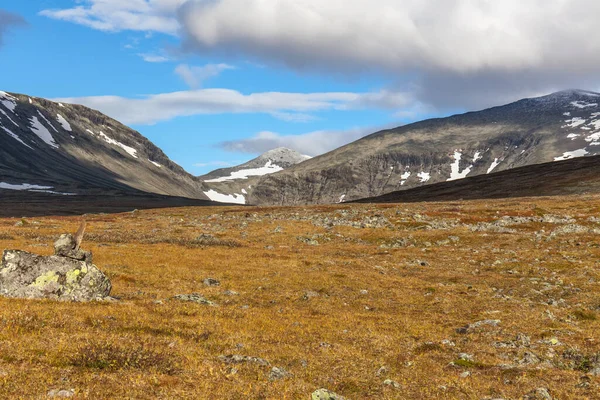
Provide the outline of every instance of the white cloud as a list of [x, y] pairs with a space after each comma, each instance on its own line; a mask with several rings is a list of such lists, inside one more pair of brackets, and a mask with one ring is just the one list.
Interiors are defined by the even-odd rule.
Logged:
[[[600, 2], [593, 0], [379, 0], [167, 0], [80, 0], [74, 7], [60, 10], [45, 10], [41, 14], [106, 31], [126, 30], [167, 33], [181, 38], [183, 49], [202, 53], [213, 52], [244, 61], [250, 60], [261, 64], [284, 65], [299, 71], [314, 70], [335, 76], [366, 72], [409, 83], [414, 99], [437, 107], [464, 108], [481, 108], [534, 94], [572, 87], [591, 89], [598, 87], [600, 63], [600, 37], [597, 33], [597, 17], [600, 13]], [[390, 93], [407, 91], [390, 89]]]
[[[296, 114], [301, 114], [329, 110], [344, 110], [378, 108], [382, 105], [378, 102], [372, 100], [380, 98], [377, 93], [330, 92], [322, 93], [292, 93], [272, 92], [254, 93], [246, 95], [234, 90], [224, 89], [202, 89], [196, 90], [150, 95], [137, 98], [127, 98], [116, 96], [103, 96], [54, 99], [59, 102], [81, 104], [100, 111], [124, 123], [131, 124], [151, 124], [183, 116], [206, 114], [235, 113], [264, 113], [281, 117], [287, 113]], [[390, 101], [384, 104], [392, 110], [398, 110], [410, 102], [410, 97], [399, 95], [390, 97], [397, 99], [397, 105]]]
[[185, 81], [187, 85], [194, 89], [201, 87], [207, 79], [219, 76], [223, 71], [237, 69], [234, 66], [226, 64], [208, 64], [202, 67], [192, 66], [185, 64], [181, 64], [176, 67], [175, 72], [179, 77]]
[[284, 135], [277, 133], [266, 131], [258, 133], [252, 138], [233, 141], [221, 142], [220, 147], [228, 151], [245, 153], [260, 154], [278, 147], [284, 147], [289, 148], [310, 156], [317, 156], [359, 139], [380, 129], [369, 127], [361, 127], [347, 130], [328, 130], [316, 131], [298, 135]]
[[115, 32], [126, 30], [139, 31], [153, 31], [172, 35], [176, 35], [180, 26], [176, 17], [176, 11], [187, 0], [85, 0], [76, 2], [85, 4], [65, 9], [50, 9], [41, 11], [40, 15], [71, 22], [102, 31]]
[[138, 56], [140, 57], [145, 61], [151, 63], [161, 63], [170, 61], [170, 58], [166, 57], [166, 56], [148, 53], [139, 53]]

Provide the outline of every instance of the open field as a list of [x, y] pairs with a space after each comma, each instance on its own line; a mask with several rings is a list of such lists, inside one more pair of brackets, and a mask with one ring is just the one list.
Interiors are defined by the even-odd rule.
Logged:
[[[363, 204], [297, 208], [202, 207], [88, 216], [88, 231], [83, 247], [94, 252], [94, 263], [112, 279], [115, 301], [82, 304], [0, 299], [0, 399], [45, 398], [50, 390], [75, 389], [75, 398], [200, 399], [308, 399], [314, 390], [325, 387], [349, 399], [518, 399], [539, 388], [546, 388], [555, 399], [600, 398], [600, 264], [600, 196], [375, 205]], [[0, 218], [0, 247], [52, 255], [52, 242], [62, 233], [78, 229], [78, 217]], [[199, 293], [217, 306], [179, 301], [173, 295]], [[232, 364], [226, 355], [259, 357]], [[272, 376], [273, 366], [285, 370], [289, 376]], [[220, 286], [207, 286], [202, 282], [209, 277], [220, 281]]]

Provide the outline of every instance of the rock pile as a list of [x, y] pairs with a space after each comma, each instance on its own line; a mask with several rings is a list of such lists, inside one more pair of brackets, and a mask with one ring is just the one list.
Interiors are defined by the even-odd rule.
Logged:
[[81, 238], [78, 231], [77, 239], [70, 234], [64, 234], [54, 243], [55, 255], [51, 256], [42, 256], [19, 250], [5, 250], [0, 265], [0, 295], [13, 298], [65, 300], [72, 301], [82, 301], [103, 300], [109, 296], [112, 286], [110, 281], [92, 262], [92, 254], [79, 248]]

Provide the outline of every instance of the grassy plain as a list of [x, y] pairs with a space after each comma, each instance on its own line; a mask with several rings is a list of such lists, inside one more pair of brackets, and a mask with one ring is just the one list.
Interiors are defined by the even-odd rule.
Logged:
[[[0, 298], [0, 399], [45, 398], [51, 389], [74, 389], [76, 399], [308, 399], [314, 390], [324, 387], [349, 399], [519, 399], [536, 388], [546, 388], [555, 399], [600, 398], [600, 347], [600, 196], [380, 205], [362, 204], [296, 208], [198, 207], [87, 216], [88, 232], [82, 248], [94, 252], [94, 263], [112, 279], [114, 302], [64, 303]], [[48, 256], [58, 235], [78, 229], [79, 217], [42, 217], [28, 219], [0, 218], [0, 248], [25, 250]], [[271, 363], [267, 366], [255, 363], [227, 364], [218, 357], [231, 354], [258, 357]], [[174, 300], [173, 295], [199, 293], [219, 306], [211, 306]], [[291, 375], [282, 379], [269, 379], [272, 367], [282, 368]], [[218, 279], [221, 286], [205, 286], [204, 278]], [[389, 378], [397, 387], [382, 383]]]

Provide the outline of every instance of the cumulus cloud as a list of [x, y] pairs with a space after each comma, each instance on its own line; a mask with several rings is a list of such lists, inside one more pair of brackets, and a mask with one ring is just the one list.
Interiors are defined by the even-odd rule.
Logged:
[[[322, 93], [294, 93], [270, 92], [243, 94], [235, 90], [223, 89], [202, 89], [144, 96], [137, 98], [128, 98], [116, 96], [103, 96], [54, 99], [59, 102], [81, 104], [100, 111], [124, 123], [133, 124], [151, 124], [179, 117], [206, 114], [235, 113], [264, 113], [285, 119], [292, 115], [300, 115], [308, 113], [330, 110], [366, 109], [374, 106], [372, 98], [378, 98], [377, 93], [328, 92]], [[398, 96], [399, 103], [395, 105], [390, 102], [386, 104], [393, 109], [398, 109], [403, 106], [405, 100], [404, 96]]]
[[223, 71], [235, 69], [233, 65], [223, 64], [208, 64], [202, 67], [192, 66], [185, 64], [178, 65], [175, 70], [175, 72], [180, 78], [184, 80], [189, 87], [195, 89], [202, 87], [203, 83], [208, 79], [219, 76]]
[[316, 131], [298, 135], [284, 135], [277, 133], [266, 131], [258, 133], [252, 138], [233, 141], [220, 142], [219, 147], [227, 151], [245, 153], [259, 154], [280, 147], [285, 147], [310, 156], [317, 156], [333, 150], [384, 128], [362, 127], [345, 130], [326, 130]]
[[26, 25], [25, 20], [20, 16], [0, 9], [0, 47], [3, 43], [4, 35], [8, 29], [17, 26], [22, 26]]
[[335, 76], [367, 72], [389, 79], [389, 93], [408, 92], [393, 87], [394, 80], [409, 81], [412, 100], [440, 108], [480, 108], [558, 89], [572, 88], [593, 89], [599, 86], [597, 72], [600, 68], [600, 37], [597, 33], [597, 17], [600, 13], [600, 2], [593, 0], [376, 0], [256, 0], [79, 0], [72, 8], [42, 11], [43, 15], [81, 24], [105, 31], [136, 30], [161, 32], [180, 37], [183, 48], [191, 52], [214, 53], [242, 60], [252, 60], [262, 64], [281, 65], [300, 71], [315, 71]]
[[61, 9], [47, 9], [40, 12], [41, 15], [55, 19], [67, 21], [86, 26], [98, 30], [110, 32], [116, 32], [125, 30], [140, 31], [153, 31], [172, 35], [176, 35], [180, 26], [175, 15], [178, 8], [186, 2], [185, 0], [83, 0], [76, 3], [84, 3], [71, 8]]

